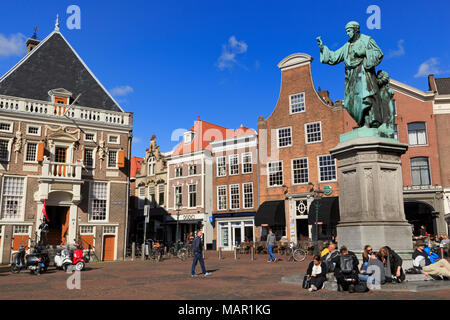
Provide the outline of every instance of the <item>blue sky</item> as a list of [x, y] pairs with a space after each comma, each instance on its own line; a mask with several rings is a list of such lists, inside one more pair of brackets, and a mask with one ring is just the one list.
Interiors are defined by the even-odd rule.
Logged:
[[[133, 156], [143, 156], [152, 135], [156, 134], [162, 151], [169, 151], [178, 143], [170, 139], [174, 130], [190, 128], [197, 117], [230, 128], [236, 128], [242, 124], [255, 129], [258, 115], [269, 117], [277, 101], [280, 88], [280, 71], [276, 65], [288, 55], [298, 52], [310, 54], [314, 59], [312, 67], [315, 86], [329, 91], [332, 99], [343, 99], [344, 65], [330, 66], [320, 64], [316, 36], [321, 35], [324, 43], [335, 50], [347, 41], [344, 26], [350, 19], [360, 22], [362, 33], [372, 36], [386, 55], [380, 67], [390, 73], [392, 78], [423, 90], [428, 90], [426, 74], [433, 73], [438, 77], [450, 77], [449, 2], [444, 0], [428, 2], [415, 0], [407, 1], [342, 1], [286, 1], [172, 1], [34, 1], [16, 0], [2, 3], [0, 17], [0, 73], [4, 74], [23, 56], [26, 38], [32, 36], [34, 26], [39, 26], [38, 37], [43, 40], [54, 28], [56, 13], [60, 15], [60, 30], [105, 87], [111, 91], [124, 110], [134, 113], [134, 131]], [[369, 30], [365, 24], [370, 15], [365, 12], [370, 5], [378, 5], [381, 10], [381, 29]], [[81, 11], [81, 29], [67, 29], [66, 20], [72, 15], [65, 12], [71, 4], [78, 5]]]

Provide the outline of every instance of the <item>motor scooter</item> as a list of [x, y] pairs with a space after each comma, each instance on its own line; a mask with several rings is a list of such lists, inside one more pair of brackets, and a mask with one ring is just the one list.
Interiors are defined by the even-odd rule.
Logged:
[[29, 269], [31, 274], [39, 275], [41, 272], [41, 270], [45, 268], [45, 264], [42, 257], [37, 253], [32, 253], [25, 256], [25, 246], [21, 245], [18, 252], [14, 258], [10, 268], [11, 272], [15, 274], [19, 273], [23, 269]]
[[85, 264], [86, 262], [84, 257], [83, 256], [83, 249], [81, 245], [78, 245], [74, 251], [73, 256], [72, 263], [75, 267], [75, 270], [80, 271], [81, 271], [85, 268]]
[[56, 255], [55, 254], [54, 261], [56, 268], [63, 269], [65, 272], [72, 264], [71, 254], [70, 251], [69, 246], [66, 246], [68, 247], [62, 249], [60, 253], [59, 251]]

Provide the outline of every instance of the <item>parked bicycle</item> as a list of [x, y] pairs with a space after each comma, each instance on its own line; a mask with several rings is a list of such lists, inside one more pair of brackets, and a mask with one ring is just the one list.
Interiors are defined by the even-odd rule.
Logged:
[[179, 258], [180, 260], [185, 261], [188, 256], [189, 258], [189, 253], [188, 249], [184, 246], [182, 241], [179, 241], [178, 244], [178, 251], [177, 249], [175, 244], [174, 244], [169, 248], [168, 252], [168, 256], [170, 257], [175, 256]]
[[289, 248], [286, 248], [286, 255], [290, 256], [289, 257], [288, 261], [295, 261], [299, 262], [304, 261], [307, 255], [307, 251], [299, 247], [296, 247], [294, 243], [292, 242], [290, 242]]
[[164, 245], [157, 241], [155, 241], [151, 239], [147, 239], [146, 242], [146, 254], [149, 259], [160, 262], [162, 259], [164, 255]]

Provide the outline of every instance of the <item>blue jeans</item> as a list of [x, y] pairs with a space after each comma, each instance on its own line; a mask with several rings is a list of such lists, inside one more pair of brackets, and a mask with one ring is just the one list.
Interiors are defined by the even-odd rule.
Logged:
[[375, 284], [375, 278], [371, 275], [358, 274], [358, 277], [360, 281], [366, 281], [368, 283]]
[[202, 253], [195, 253], [193, 259], [192, 267], [191, 271], [191, 275], [195, 275], [195, 268], [197, 264], [197, 262], [200, 262], [200, 264], [202, 271], [203, 274], [207, 274], [205, 273], [207, 272], [204, 264], [204, 261]]
[[275, 261], [276, 258], [273, 253], [273, 249], [274, 245], [268, 245], [269, 257], [269, 261]]

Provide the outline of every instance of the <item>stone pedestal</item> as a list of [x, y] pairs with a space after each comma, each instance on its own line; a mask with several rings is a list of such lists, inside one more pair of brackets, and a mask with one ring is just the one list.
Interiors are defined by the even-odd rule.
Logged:
[[338, 244], [347, 246], [349, 250], [355, 252], [359, 259], [365, 245], [371, 245], [373, 249], [377, 250], [383, 246], [388, 246], [394, 250], [402, 257], [404, 270], [412, 266], [411, 257], [413, 249], [412, 240], [412, 226], [406, 221], [404, 212], [402, 174], [400, 156], [406, 152], [408, 146], [392, 139], [377, 137], [357, 137], [347, 140], [341, 138], [341, 144], [329, 151], [338, 160], [339, 180], [340, 189], [339, 196], [340, 221], [337, 227]]

